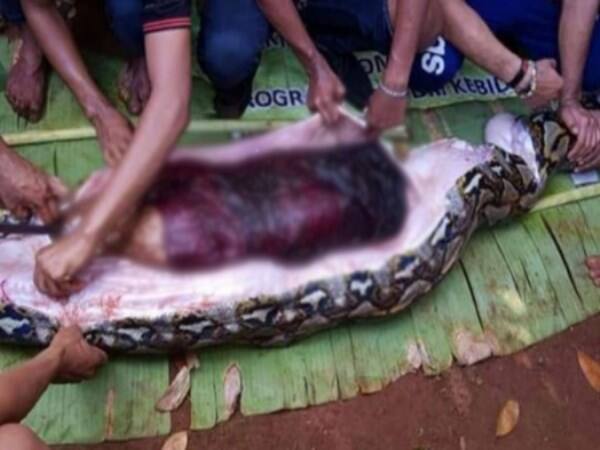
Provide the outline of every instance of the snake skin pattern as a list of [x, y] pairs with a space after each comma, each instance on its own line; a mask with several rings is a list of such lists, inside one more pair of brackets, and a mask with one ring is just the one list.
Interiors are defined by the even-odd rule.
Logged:
[[[215, 308], [204, 313], [165, 317], [156, 321], [127, 320], [107, 323], [83, 331], [89, 341], [105, 349], [136, 353], [144, 353], [194, 348], [232, 342], [266, 345], [285, 344], [299, 337], [349, 320], [394, 314], [400, 312], [439, 283], [458, 259], [463, 248], [476, 228], [484, 223], [491, 224], [515, 214], [527, 211], [542, 192], [549, 174], [563, 161], [572, 143], [572, 137], [557, 121], [554, 113], [539, 113], [525, 120], [536, 151], [536, 168], [531, 167], [519, 156], [493, 146], [490, 158], [463, 175], [448, 194], [448, 209], [431, 234], [414, 252], [395, 256], [378, 271], [361, 271], [332, 279], [318, 280], [283, 295], [250, 298], [232, 308]], [[42, 315], [3, 303], [0, 307], [0, 341], [41, 345], [48, 343], [56, 331], [58, 325]]]

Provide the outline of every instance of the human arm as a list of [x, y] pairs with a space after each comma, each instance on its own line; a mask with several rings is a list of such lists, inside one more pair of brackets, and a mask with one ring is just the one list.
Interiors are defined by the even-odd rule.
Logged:
[[59, 200], [67, 194], [67, 190], [58, 178], [46, 174], [22, 157], [7, 145], [5, 141], [0, 137], [0, 205], [5, 207], [18, 218], [25, 218], [33, 213], [37, 214], [44, 223], [50, 223], [59, 217]]
[[[435, 0], [444, 18], [444, 27], [443, 34], [462, 52], [471, 60], [506, 83], [514, 79], [522, 63], [521, 58], [506, 47], [498, 40], [480, 16], [463, 0]], [[532, 106], [541, 106], [559, 97], [562, 81], [556, 70], [556, 61], [546, 59], [537, 62], [537, 87], [535, 93], [527, 102]]]
[[105, 160], [113, 166], [122, 158], [131, 140], [131, 129], [128, 122], [110, 103], [100, 90], [90, 75], [77, 48], [73, 37], [66, 23], [55, 6], [53, 0], [21, 0], [23, 9], [29, 26], [51, 64], [72, 91], [86, 116], [95, 127]]
[[84, 267], [100, 248], [116, 223], [125, 215], [134, 209], [160, 169], [189, 120], [189, 103], [191, 87], [190, 29], [179, 28], [146, 34], [146, 49], [149, 72], [153, 87], [151, 97], [142, 115], [131, 145], [125, 157], [116, 169], [107, 187], [97, 199], [90, 210], [84, 214], [80, 223], [70, 234], [38, 253], [35, 278], [36, 284], [40, 290], [55, 297], [64, 297], [78, 287], [74, 277]]
[[[404, 121], [406, 112], [407, 104], [406, 94], [408, 87], [411, 70], [414, 61], [427, 11], [430, 5], [430, 0], [398, 0], [395, 15], [392, 19], [394, 23], [394, 34], [386, 68], [382, 76], [382, 82], [385, 87], [380, 86], [374, 93], [370, 99], [367, 116], [367, 123], [371, 131], [376, 134], [386, 129], [401, 125]], [[389, 92], [406, 93], [403, 95], [392, 96]]]
[[319, 51], [308, 33], [292, 0], [258, 0], [259, 5], [270, 22], [287, 41], [300, 61], [307, 73], [309, 78], [308, 107], [321, 113], [328, 124], [335, 121], [339, 118], [338, 105], [343, 101], [345, 94], [345, 89], [343, 85]]
[[594, 115], [582, 107], [580, 101], [583, 73], [588, 57], [591, 37], [600, 5], [600, 0], [563, 0], [562, 12], [560, 23], [559, 40], [561, 59], [561, 67], [564, 83], [561, 97], [560, 116], [571, 132], [578, 137], [575, 145], [569, 154], [569, 159], [579, 168], [583, 169], [598, 165], [600, 161], [600, 124]]
[[86, 343], [77, 327], [62, 328], [57, 334], [49, 347], [27, 362], [0, 373], [0, 425], [8, 423], [17, 423], [24, 419], [34, 406], [50, 384], [54, 382], [74, 382], [92, 377], [99, 366], [105, 363], [107, 359], [105, 352]]

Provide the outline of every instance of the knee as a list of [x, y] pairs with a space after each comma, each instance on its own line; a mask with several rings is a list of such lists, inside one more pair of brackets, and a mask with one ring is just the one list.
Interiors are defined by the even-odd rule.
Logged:
[[230, 88], [234, 87], [253, 75], [259, 63], [263, 43], [252, 43], [252, 39], [244, 33], [236, 30], [229, 30], [221, 33], [213, 33], [201, 36], [198, 45], [198, 58], [200, 66], [208, 77], [218, 88]]
[[0, 448], [4, 449], [25, 450], [50, 450], [28, 427], [18, 424], [8, 424], [6, 425], [0, 426]]
[[460, 69], [464, 61], [464, 57], [446, 41], [440, 37], [435, 46], [430, 47], [427, 51], [418, 54], [415, 59], [412, 70], [410, 82], [411, 88], [424, 93], [438, 90], [444, 87], [444, 85], [451, 81]]

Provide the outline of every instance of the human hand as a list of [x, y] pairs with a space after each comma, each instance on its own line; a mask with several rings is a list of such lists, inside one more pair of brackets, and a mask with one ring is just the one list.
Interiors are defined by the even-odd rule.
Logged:
[[12, 152], [2, 159], [3, 166], [0, 175], [0, 203], [18, 218], [24, 219], [33, 213], [39, 216], [42, 221], [47, 224], [54, 222], [60, 215], [59, 207], [60, 199], [68, 194], [68, 190], [58, 178], [48, 175], [20, 156]]
[[99, 109], [99, 112], [89, 118], [96, 130], [97, 137], [105, 160], [110, 167], [116, 167], [124, 157], [128, 149], [133, 138], [133, 128], [127, 119], [118, 111], [108, 104]]
[[395, 97], [386, 93], [380, 88], [374, 92], [370, 99], [367, 112], [367, 121], [368, 131], [370, 135], [378, 136], [386, 130], [402, 125], [405, 120], [407, 105], [407, 101], [406, 97]]
[[309, 72], [309, 86], [307, 104], [310, 110], [319, 112], [327, 125], [337, 121], [340, 113], [339, 106], [345, 98], [345, 88], [337, 76], [330, 67], [323, 57], [319, 55], [310, 65]]
[[61, 238], [52, 244], [42, 249], [37, 253], [34, 277], [34, 281], [38, 289], [45, 294], [55, 298], [64, 298], [82, 289], [84, 285], [75, 277], [78, 273], [92, 258], [98, 246], [97, 241], [84, 235], [76, 229], [68, 235]]
[[569, 161], [573, 163], [577, 170], [586, 170], [600, 166], [600, 123], [592, 113], [581, 106], [579, 102], [575, 100], [568, 99], [562, 103], [559, 112], [560, 117], [571, 133], [576, 136], [576, 143], [570, 151], [568, 155]]
[[536, 62], [537, 74], [537, 85], [534, 95], [524, 101], [532, 108], [538, 108], [547, 105], [553, 100], [559, 98], [563, 85], [563, 80], [557, 70], [557, 65], [555, 59], [544, 59]]
[[93, 377], [100, 366], [104, 365], [107, 361], [107, 357], [106, 353], [96, 347], [92, 346], [85, 341], [79, 328], [75, 326], [71, 326], [59, 330], [49, 347], [48, 351], [59, 359], [57, 372], [54, 378], [54, 382], [78, 382]]

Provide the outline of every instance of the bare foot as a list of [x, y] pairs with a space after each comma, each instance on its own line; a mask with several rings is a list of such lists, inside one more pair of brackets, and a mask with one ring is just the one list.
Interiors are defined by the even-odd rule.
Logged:
[[145, 57], [141, 57], [130, 60], [124, 68], [119, 76], [119, 95], [121, 99], [125, 104], [129, 112], [134, 115], [141, 114], [146, 105], [151, 93], [151, 84], [148, 73], [146, 64]]
[[97, 135], [104, 158], [108, 165], [112, 167], [116, 166], [126, 153], [131, 142], [133, 133], [132, 128], [128, 120], [118, 111], [112, 105], [104, 104], [99, 107], [94, 109], [93, 113], [88, 116], [96, 131]]
[[19, 219], [24, 219], [35, 213], [47, 224], [55, 221], [60, 216], [60, 201], [67, 196], [68, 191], [58, 178], [46, 174], [8, 147], [0, 137], [0, 166], [3, 170], [0, 174], [0, 204], [5, 207]]
[[600, 287], [600, 256], [591, 256], [586, 261], [587, 268], [588, 266], [589, 275], [592, 280], [597, 287]]
[[31, 122], [38, 122], [42, 116], [46, 100], [48, 76], [49, 69], [42, 52], [27, 25], [18, 27], [11, 27], [10, 35], [14, 45], [13, 61], [8, 74], [5, 93], [7, 100], [15, 112], [20, 116]]

